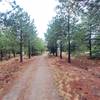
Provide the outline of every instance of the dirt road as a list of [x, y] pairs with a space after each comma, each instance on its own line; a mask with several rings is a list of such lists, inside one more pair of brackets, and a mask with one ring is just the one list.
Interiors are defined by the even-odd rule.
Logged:
[[10, 93], [8, 93], [4, 96], [2, 100], [62, 100], [60, 96], [59, 98], [55, 85], [54, 84], [53, 76], [52, 78], [52, 72], [50, 68], [47, 63], [45, 55], [41, 55], [43, 56], [39, 56], [35, 57], [35, 61], [29, 65], [28, 69], [23, 73], [22, 74], [20, 78], [21, 79], [16, 80], [15, 84], [14, 85], [9, 92]]

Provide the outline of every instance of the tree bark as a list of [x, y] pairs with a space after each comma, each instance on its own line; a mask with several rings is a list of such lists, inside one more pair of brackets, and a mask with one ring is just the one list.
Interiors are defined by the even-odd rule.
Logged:
[[55, 48], [56, 58], [58, 56], [58, 52], [57, 47], [58, 49], [57, 44], [57, 40], [55, 43]]
[[29, 60], [31, 58], [31, 54], [30, 45], [30, 39], [28, 42], [28, 54]]
[[8, 58], [10, 59], [11, 57], [10, 52], [9, 50], [9, 54]]
[[90, 24], [90, 28], [89, 41], [89, 51], [90, 53], [89, 54], [91, 59], [92, 55], [92, 46], [91, 33], [91, 26]]
[[15, 50], [12, 50], [13, 56], [15, 59], [16, 55]]
[[0, 53], [1, 57], [0, 58], [1, 62], [3, 59], [3, 51], [1, 49]]
[[60, 57], [62, 60], [62, 41], [60, 41]]
[[22, 45], [23, 47], [22, 42], [22, 31], [21, 29], [20, 36], [20, 62], [23, 62], [23, 56], [22, 51], [23, 53]]
[[57, 47], [56, 45], [56, 58], [58, 56], [58, 52]]
[[53, 53], [53, 57], [55, 54], [55, 48], [53, 47], [51, 51]]
[[68, 63], [71, 63], [71, 50], [70, 37], [70, 17], [69, 8], [68, 11]]
[[14, 49], [13, 53], [14, 59], [16, 56], [15, 50]]

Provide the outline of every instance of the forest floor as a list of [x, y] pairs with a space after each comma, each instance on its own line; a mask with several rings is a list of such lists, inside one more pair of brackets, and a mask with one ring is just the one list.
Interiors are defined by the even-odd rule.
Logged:
[[24, 58], [24, 62], [22, 63], [19, 62], [19, 58], [17, 56], [16, 58], [12, 58], [9, 60], [5, 60], [1, 62], [0, 63], [0, 100], [2, 100], [2, 97], [9, 92], [9, 91], [13, 85], [14, 83], [15, 85], [15, 79], [16, 81], [19, 77], [20, 79], [21, 74], [25, 71], [30, 63], [33, 62], [34, 58], [30, 59], [29, 59], [25, 57]]
[[7, 61], [0, 62], [0, 100], [100, 100], [100, 60], [92, 60], [88, 59], [84, 56], [85, 57], [79, 57], [75, 59], [73, 57], [71, 64], [68, 64], [67, 62], [67, 58], [60, 59], [59, 57], [55, 57], [51, 56], [41, 55], [42, 56], [37, 56], [30, 58], [32, 59], [24, 58], [24, 63], [19, 63], [19, 59], [17, 58], [13, 58]]
[[[20, 65], [16, 60], [13, 60], [13, 59], [7, 62], [7, 68], [4, 66], [0, 68], [2, 68], [2, 72], [1, 72], [3, 77], [2, 80], [4, 83], [0, 84], [0, 87], [2, 91], [0, 91], [0, 100], [62, 100], [62, 99], [58, 94], [56, 87], [54, 83], [53, 77], [53, 73], [52, 68], [48, 66], [47, 59], [48, 58], [44, 55], [40, 56], [36, 56], [34, 57], [30, 60], [26, 59], [23, 64]], [[6, 75], [4, 74], [3, 73], [7, 72]], [[7, 76], [8, 78], [4, 77]], [[0, 81], [1, 83], [1, 79]], [[8, 85], [9, 84], [11, 85]]]
[[63, 57], [65, 58], [61, 59], [58, 57], [49, 56], [49, 57], [48, 61], [50, 66], [53, 67], [54, 73], [55, 73], [54, 77], [55, 79], [55, 83], [58, 89], [59, 93], [59, 95], [63, 97], [64, 99], [65, 100], [100, 100], [100, 60], [92, 59], [94, 60], [89, 59], [85, 56], [80, 57], [76, 58], [73, 58], [71, 64], [68, 64], [67, 62], [67, 58]]

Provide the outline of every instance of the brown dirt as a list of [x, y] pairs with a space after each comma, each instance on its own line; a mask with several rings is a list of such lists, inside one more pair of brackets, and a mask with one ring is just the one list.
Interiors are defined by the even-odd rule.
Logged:
[[87, 59], [86, 57], [82, 57], [74, 59], [73, 59], [71, 64], [69, 64], [68, 65], [67, 60], [68, 59], [64, 58], [62, 60], [56, 57], [49, 57], [48, 60], [50, 66], [52, 66], [55, 74], [54, 76], [55, 78], [55, 84], [57, 85], [59, 92], [59, 93], [64, 99], [65, 100], [100, 100], [100, 60], [95, 60]]
[[24, 62], [22, 63], [19, 62], [19, 58], [17, 57], [15, 58], [13, 58], [7, 61], [4, 61], [0, 62], [0, 100], [1, 100], [2, 96], [6, 94], [12, 86], [14, 83], [16, 79], [19, 79], [17, 78], [21, 76], [19, 75], [23, 72], [25, 72], [23, 71], [27, 68], [27, 64], [28, 64], [32, 61], [33, 61], [34, 58], [30, 59], [30, 60], [26, 58], [24, 58]]
[[1, 100], [62, 100], [61, 97], [59, 97], [58, 93], [54, 84], [54, 81], [52, 75], [52, 71], [50, 67], [49, 67], [45, 56], [43, 55], [44, 56], [40, 56], [34, 57], [34, 61], [27, 64], [27, 68], [22, 72], [24, 73], [21, 73], [19, 78], [14, 82], [14, 84], [9, 91], [9, 92], [6, 93]]

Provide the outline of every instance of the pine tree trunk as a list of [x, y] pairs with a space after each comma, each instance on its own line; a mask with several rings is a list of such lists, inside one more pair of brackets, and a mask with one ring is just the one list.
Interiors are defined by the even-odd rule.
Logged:
[[22, 51], [23, 53], [22, 46], [23, 46], [22, 43], [22, 31], [21, 29], [20, 36], [20, 62], [23, 62], [23, 56]]
[[54, 47], [51, 49], [53, 49], [52, 52], [54, 57], [55, 53]]
[[7, 56], [8, 53], [6, 49], [5, 52], [6, 60], [8, 60], [8, 54]]
[[9, 54], [8, 58], [10, 59], [11, 57], [10, 52], [9, 50]]
[[60, 41], [60, 57], [62, 60], [62, 41]]
[[58, 55], [57, 45], [57, 41], [56, 44], [56, 58]]
[[89, 41], [89, 49], [90, 55], [89, 53], [91, 59], [92, 55], [92, 46], [91, 33], [91, 26], [90, 24], [90, 28]]
[[56, 49], [56, 58], [58, 56], [57, 47]]
[[30, 47], [30, 39], [28, 42], [28, 54], [29, 60], [31, 58], [31, 54]]
[[0, 58], [1, 62], [3, 59], [3, 51], [1, 49], [0, 53], [1, 57]]
[[71, 63], [71, 50], [70, 37], [70, 18], [69, 9], [68, 12], [68, 63]]
[[13, 56], [15, 59], [16, 55], [15, 50], [12, 50]]

